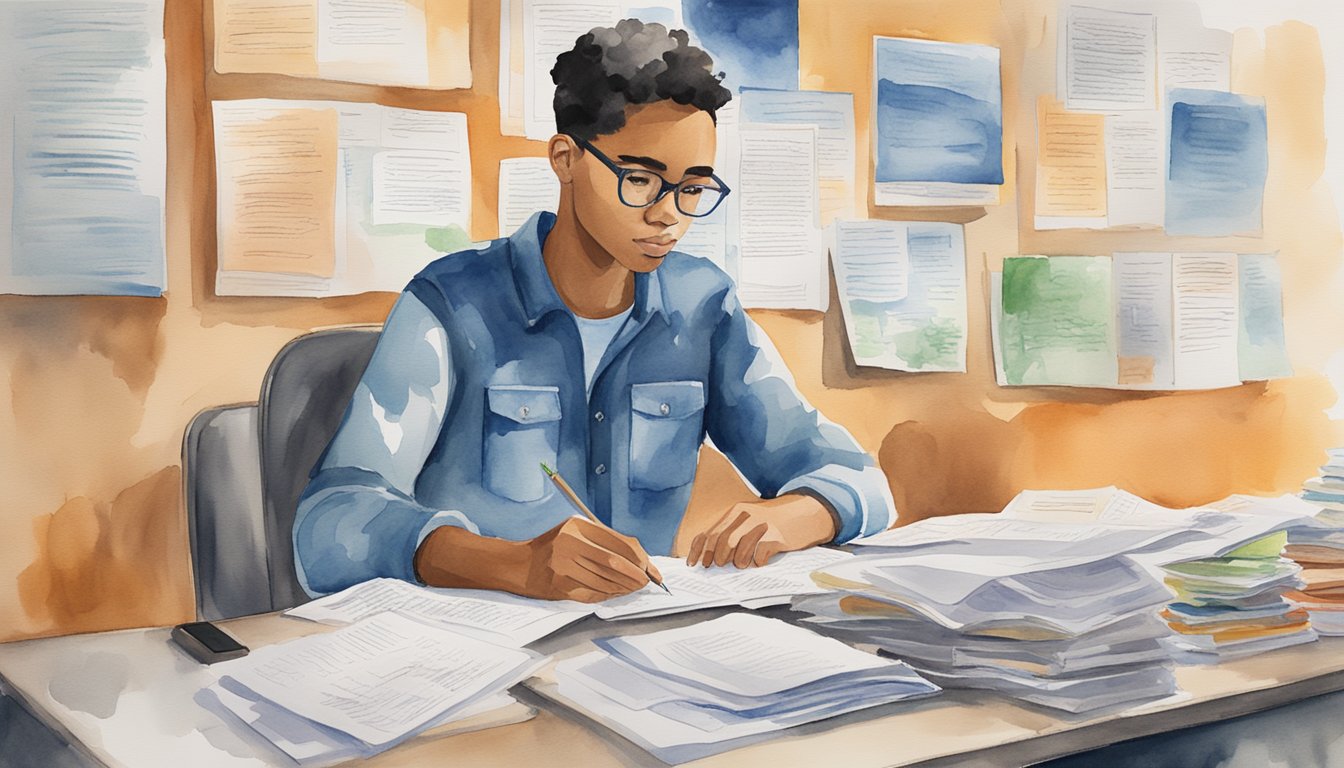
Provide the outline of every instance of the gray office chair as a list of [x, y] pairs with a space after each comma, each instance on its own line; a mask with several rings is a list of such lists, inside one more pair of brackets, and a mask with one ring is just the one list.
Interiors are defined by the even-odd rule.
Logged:
[[263, 514], [257, 432], [257, 408], [254, 403], [209, 408], [194, 416], [187, 429], [183, 445], [183, 477], [198, 618], [216, 620], [271, 611], [273, 607], [267, 566], [267, 542]]
[[364, 326], [314, 332], [293, 340], [277, 354], [265, 376], [259, 400], [259, 424], [261, 484], [267, 546], [265, 551], [272, 610], [283, 610], [308, 601], [308, 597], [299, 584], [294, 565], [292, 533], [298, 499], [308, 481], [311, 470], [340, 424], [346, 407], [374, 349], [381, 326]]

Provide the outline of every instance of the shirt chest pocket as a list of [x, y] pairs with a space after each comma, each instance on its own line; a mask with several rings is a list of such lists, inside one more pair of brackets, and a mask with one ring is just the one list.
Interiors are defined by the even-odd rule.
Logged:
[[698, 453], [702, 440], [703, 412], [705, 403], [703, 385], [698, 381], [674, 381], [631, 385], [631, 419], [629, 484], [631, 488], [650, 490], [665, 490], [683, 485], [694, 480], [698, 459]]
[[536, 501], [545, 497], [551, 487], [538, 464], [557, 465], [561, 412], [558, 386], [501, 385], [488, 387], [484, 426], [482, 480], [487, 490], [496, 495], [518, 502]]

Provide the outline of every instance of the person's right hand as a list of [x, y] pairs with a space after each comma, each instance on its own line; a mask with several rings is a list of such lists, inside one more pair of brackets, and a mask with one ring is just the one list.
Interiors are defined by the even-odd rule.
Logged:
[[532, 597], [596, 602], [635, 591], [649, 583], [648, 572], [662, 578], [636, 539], [615, 532], [585, 518], [571, 517], [545, 533], [523, 544], [528, 556], [526, 576], [520, 592]]

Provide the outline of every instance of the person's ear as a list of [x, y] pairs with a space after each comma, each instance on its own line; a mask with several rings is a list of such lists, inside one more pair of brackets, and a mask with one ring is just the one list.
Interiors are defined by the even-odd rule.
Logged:
[[553, 170], [562, 185], [572, 183], [574, 175], [574, 167], [580, 156], [581, 150], [571, 137], [561, 134], [556, 134], [548, 141], [548, 157]]

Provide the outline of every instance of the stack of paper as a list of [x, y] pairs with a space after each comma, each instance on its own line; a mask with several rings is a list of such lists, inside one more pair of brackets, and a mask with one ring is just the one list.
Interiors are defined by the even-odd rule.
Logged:
[[510, 712], [515, 703], [504, 691], [535, 671], [546, 660], [534, 652], [501, 646], [385, 611], [345, 628], [262, 648], [242, 658], [214, 665], [219, 680], [203, 691], [203, 700], [217, 709], [227, 710], [301, 765], [322, 765], [381, 752], [426, 730], [452, 723], [462, 728], [481, 727], [526, 719]]
[[1302, 498], [1319, 510], [1316, 519], [1321, 525], [1314, 528], [1295, 528], [1289, 532], [1289, 542], [1283, 553], [1303, 568], [1302, 576], [1305, 586], [1302, 590], [1288, 593], [1289, 599], [1308, 611], [1314, 629], [1321, 635], [1344, 635], [1344, 447], [1329, 450], [1330, 461], [1321, 467], [1321, 476], [1305, 482]]
[[1303, 586], [1300, 566], [1280, 555], [1287, 540], [1287, 532], [1279, 532], [1236, 549], [1224, 556], [1165, 565], [1167, 583], [1178, 595], [1162, 614], [1175, 633], [1170, 642], [1191, 661], [1213, 661], [1316, 640], [1307, 611], [1290, 603], [1285, 597], [1285, 593]]
[[735, 748], [764, 738], [778, 730], [900, 700], [932, 694], [939, 690], [903, 663], [869, 654], [796, 626], [753, 614], [735, 613], [703, 623], [638, 636], [616, 637], [596, 641], [598, 649], [558, 663], [554, 670], [554, 683], [534, 684], [539, 691], [573, 707], [643, 747], [664, 762], [679, 763]]
[[680, 558], [656, 556], [651, 559], [661, 573], [668, 592], [651, 584], [636, 592], [605, 601], [596, 608], [596, 615], [603, 619], [644, 618], [712, 607], [740, 606], [752, 609], [787, 603], [795, 596], [825, 591], [810, 580], [810, 573], [817, 569], [850, 559], [853, 555], [843, 551], [818, 547], [806, 550], [779, 554], [764, 566], [744, 570], [731, 566], [689, 566]]
[[951, 553], [895, 554], [861, 556], [815, 574], [817, 581], [840, 592], [796, 599], [794, 608], [812, 615], [807, 620], [854, 641], [872, 643], [900, 657], [941, 686], [992, 689], [1034, 703], [1071, 712], [1091, 711], [1170, 695], [1176, 691], [1167, 653], [1158, 641], [1168, 633], [1155, 614], [1171, 594], [1140, 565], [1122, 556], [1045, 559], [1024, 555], [973, 557]]

